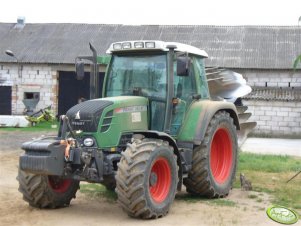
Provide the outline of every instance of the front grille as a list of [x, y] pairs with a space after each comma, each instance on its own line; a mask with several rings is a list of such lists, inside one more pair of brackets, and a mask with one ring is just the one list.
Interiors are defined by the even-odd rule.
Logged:
[[86, 101], [76, 105], [70, 109], [68, 111], [66, 115], [68, 116], [71, 125], [73, 130], [81, 130], [85, 132], [95, 132], [97, 131], [97, 127], [102, 113], [105, 108], [113, 104], [113, 103], [114, 102], [105, 100], [97, 99], [98, 100], [94, 100]]
[[113, 110], [112, 110], [108, 112], [107, 113], [104, 118], [101, 128], [101, 132], [106, 132], [110, 127], [113, 117]]

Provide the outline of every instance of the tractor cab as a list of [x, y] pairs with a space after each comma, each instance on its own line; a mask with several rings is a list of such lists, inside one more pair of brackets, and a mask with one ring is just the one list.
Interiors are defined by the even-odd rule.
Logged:
[[209, 95], [203, 62], [203, 58], [207, 57], [206, 52], [191, 46], [183, 44], [158, 41], [133, 41], [129, 42], [119, 42], [111, 44], [107, 52], [112, 55], [111, 61], [106, 72], [106, 78], [103, 91], [103, 97], [130, 96], [142, 96], [147, 98], [149, 102], [148, 107], [149, 111], [148, 124], [148, 129], [153, 130], [166, 132], [172, 135], [176, 135], [184, 119], [186, 110], [194, 99], [208, 99]]

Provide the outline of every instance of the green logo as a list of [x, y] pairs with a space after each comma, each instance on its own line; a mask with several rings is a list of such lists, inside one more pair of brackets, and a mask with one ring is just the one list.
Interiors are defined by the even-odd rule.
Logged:
[[293, 224], [297, 222], [298, 220], [298, 214], [295, 212], [294, 211], [282, 206], [270, 206], [266, 211], [268, 216], [273, 220], [279, 223], [286, 224]]

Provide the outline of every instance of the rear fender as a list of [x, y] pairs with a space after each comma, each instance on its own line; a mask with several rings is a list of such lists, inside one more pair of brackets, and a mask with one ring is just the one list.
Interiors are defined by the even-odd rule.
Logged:
[[200, 145], [205, 136], [206, 130], [212, 118], [216, 113], [220, 111], [224, 111], [228, 112], [233, 119], [235, 125], [237, 130], [240, 130], [239, 122], [236, 109], [233, 103], [221, 101], [202, 100], [192, 103], [187, 113], [182, 126], [179, 133], [178, 138], [179, 141], [192, 142], [196, 145]]

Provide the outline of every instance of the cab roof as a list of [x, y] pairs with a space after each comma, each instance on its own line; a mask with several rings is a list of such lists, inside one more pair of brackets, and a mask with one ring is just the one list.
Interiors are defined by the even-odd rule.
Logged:
[[126, 41], [116, 42], [112, 43], [106, 53], [111, 54], [117, 52], [115, 53], [128, 52], [139, 52], [153, 50], [157, 50], [167, 52], [172, 47], [177, 52], [181, 52], [196, 55], [207, 58], [209, 56], [208, 55], [205, 51], [190, 45], [185, 44], [176, 42], [167, 42], [155, 40], [145, 40], [141, 41], [136, 40], [138, 41]]

